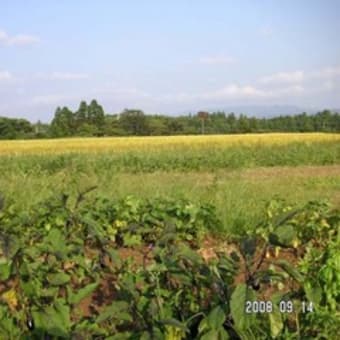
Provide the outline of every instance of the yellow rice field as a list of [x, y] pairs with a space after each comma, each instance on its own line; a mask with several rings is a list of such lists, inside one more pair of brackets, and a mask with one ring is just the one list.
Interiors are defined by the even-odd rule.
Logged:
[[74, 152], [92, 152], [90, 153], [111, 152], [135, 151], [139, 150], [144, 151], [150, 150], [177, 149], [183, 147], [190, 146], [190, 148], [210, 147], [214, 148], [231, 146], [236, 145], [282, 145], [299, 142], [307, 143], [328, 142], [340, 142], [340, 134], [320, 133], [269, 133], [267, 134], [247, 134], [225, 135], [187, 136], [136, 137], [116, 137], [94, 138], [76, 138], [56, 139], [0, 141], [0, 155], [44, 154], [56, 154]]

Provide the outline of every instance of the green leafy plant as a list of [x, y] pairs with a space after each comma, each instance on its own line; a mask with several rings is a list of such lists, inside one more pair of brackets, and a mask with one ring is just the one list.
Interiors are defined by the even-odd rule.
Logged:
[[[0, 337], [6, 339], [41, 339], [50, 337], [61, 339], [166, 339], [170, 340], [191, 339], [280, 339], [310, 337], [331, 338], [337, 334], [339, 323], [339, 242], [340, 214], [324, 203], [313, 202], [302, 208], [294, 209], [278, 201], [270, 203], [267, 215], [256, 230], [229, 244], [226, 248], [217, 248], [212, 257], [207, 259], [201, 251], [202, 242], [211, 226], [220, 223], [212, 206], [194, 204], [185, 200], [157, 199], [141, 200], [131, 196], [118, 201], [101, 198], [87, 199], [86, 195], [92, 187], [75, 197], [63, 194], [41, 204], [28, 213], [17, 211], [15, 206], [2, 200], [0, 214]], [[265, 302], [266, 310], [247, 310], [246, 305], [258, 307], [260, 300]], [[290, 314], [282, 310], [282, 306], [289, 309], [290, 304], [295, 305]]]

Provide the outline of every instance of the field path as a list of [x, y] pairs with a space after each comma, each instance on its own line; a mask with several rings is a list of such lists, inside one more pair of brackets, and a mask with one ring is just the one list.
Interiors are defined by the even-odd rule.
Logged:
[[340, 165], [325, 165], [323, 166], [302, 166], [292, 167], [288, 166], [280, 167], [260, 167], [252, 169], [246, 169], [241, 172], [241, 176], [245, 177], [245, 179], [260, 179], [272, 177], [305, 177], [315, 177], [336, 176], [340, 176]]

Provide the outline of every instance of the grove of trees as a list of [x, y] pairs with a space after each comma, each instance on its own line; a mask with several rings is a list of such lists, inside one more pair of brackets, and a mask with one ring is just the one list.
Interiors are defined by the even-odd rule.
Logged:
[[284, 115], [268, 118], [249, 117], [243, 114], [237, 115], [233, 113], [217, 112], [210, 113], [201, 111], [196, 114], [191, 114], [179, 116], [170, 116], [145, 114], [142, 110], [134, 109], [126, 109], [118, 114], [106, 114], [102, 106], [94, 99], [88, 105], [84, 100], [80, 103], [79, 108], [73, 112], [67, 107], [57, 107], [51, 124], [43, 124], [39, 122], [32, 124], [28, 120], [0, 117], [0, 139], [49, 138], [80, 136], [137, 136], [163, 135], [212, 134], [255, 133], [276, 132], [340, 132], [340, 113], [325, 110], [312, 115], [304, 113], [293, 115]]

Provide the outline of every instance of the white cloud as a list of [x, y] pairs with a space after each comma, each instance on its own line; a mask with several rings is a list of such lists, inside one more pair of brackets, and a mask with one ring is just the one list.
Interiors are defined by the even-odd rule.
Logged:
[[270, 75], [262, 77], [258, 80], [260, 84], [269, 85], [292, 84], [300, 84], [304, 82], [319, 79], [330, 80], [340, 76], [340, 66], [336, 66], [332, 67], [326, 67], [318, 70], [312, 71], [304, 71], [300, 70], [289, 72], [280, 72]]
[[19, 34], [19, 35], [14, 36], [9, 39], [9, 45], [19, 45], [17, 46], [31, 45], [40, 42], [40, 40], [38, 37], [30, 35]]
[[0, 30], [0, 45], [13, 46], [23, 46], [35, 44], [39, 42], [40, 42], [40, 40], [37, 36], [24, 34], [20, 34], [11, 36], [6, 32], [2, 30]]
[[263, 84], [270, 84], [279, 83], [277, 84], [284, 83], [298, 83], [302, 82], [305, 78], [305, 74], [304, 72], [299, 70], [300, 71], [286, 72], [281, 72], [267, 76], [263, 77], [259, 79], [259, 82]]
[[258, 88], [254, 86], [249, 85], [241, 86], [232, 84], [214, 92], [211, 92], [203, 95], [202, 97], [206, 99], [257, 99], [276, 98], [288, 95], [299, 95], [304, 92], [304, 88], [298, 85], [272, 90]]
[[13, 78], [12, 74], [8, 71], [0, 71], [0, 81], [3, 81], [12, 80]]
[[326, 78], [332, 78], [340, 76], [340, 66], [336, 66], [338, 67], [327, 67], [317, 71], [311, 72], [311, 75], [309, 75], [313, 78], [321, 78], [319, 79]]
[[220, 55], [218, 56], [212, 56], [204, 57], [200, 58], [199, 62], [202, 64], [212, 65], [229, 64], [233, 63], [236, 61], [233, 57]]
[[249, 85], [241, 86], [233, 84], [231, 84], [219, 90], [202, 95], [203, 98], [208, 99], [216, 99], [231, 98], [235, 99], [248, 98], [262, 98], [266, 97], [270, 95], [269, 93], [263, 90], [254, 87]]
[[8, 38], [8, 36], [6, 32], [1, 30], [0, 31], [0, 42], [6, 42]]
[[295, 85], [282, 88], [274, 89], [263, 89], [250, 85], [245, 85], [243, 86], [235, 84], [231, 84], [220, 89], [213, 91], [209, 91], [202, 93], [198, 93], [194, 94], [186, 93], [170, 94], [161, 96], [160, 99], [163, 101], [169, 102], [174, 101], [178, 103], [192, 102], [196, 102], [202, 100], [211, 102], [225, 100], [254, 100], [275, 99], [288, 96], [298, 96], [305, 93], [305, 89], [299, 85]]

